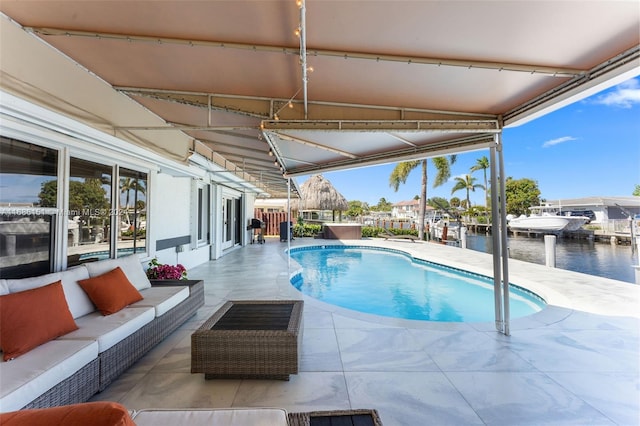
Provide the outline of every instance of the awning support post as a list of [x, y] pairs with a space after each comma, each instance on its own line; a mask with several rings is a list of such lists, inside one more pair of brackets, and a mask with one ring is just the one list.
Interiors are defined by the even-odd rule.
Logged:
[[490, 147], [490, 163], [491, 197], [491, 217], [492, 229], [493, 265], [494, 293], [495, 317], [495, 324], [497, 331], [504, 332], [502, 297], [501, 272], [501, 239], [500, 241], [501, 227], [500, 212], [498, 206], [498, 191], [494, 190], [498, 185], [496, 154], [497, 137], [495, 137], [496, 143]]
[[502, 134], [497, 134], [496, 138], [498, 142], [497, 148], [499, 168], [500, 220], [501, 250], [502, 265], [503, 297], [503, 333], [508, 336], [510, 333], [510, 299], [508, 260], [509, 255], [506, 213], [505, 179], [504, 168], [503, 149], [502, 138]]
[[291, 178], [287, 176], [287, 250], [289, 266], [290, 266], [290, 261], [291, 257], [290, 253], [291, 247], [291, 207]]

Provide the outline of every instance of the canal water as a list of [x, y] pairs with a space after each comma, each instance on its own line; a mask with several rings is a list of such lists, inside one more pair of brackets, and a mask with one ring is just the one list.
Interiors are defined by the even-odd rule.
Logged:
[[[556, 249], [556, 267], [563, 269], [634, 283], [635, 279], [635, 272], [632, 265], [638, 265], [638, 251], [633, 251], [631, 245], [617, 245], [601, 242], [558, 238]], [[508, 243], [510, 258], [545, 265], [545, 249], [544, 238], [540, 237], [535, 238], [523, 236], [509, 237]], [[488, 253], [492, 253], [492, 240], [490, 235], [468, 233], [467, 238], [467, 245], [469, 249]]]

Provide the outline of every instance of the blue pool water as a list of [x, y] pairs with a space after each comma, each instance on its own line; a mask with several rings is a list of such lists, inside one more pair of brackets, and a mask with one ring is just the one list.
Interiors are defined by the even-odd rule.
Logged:
[[[109, 259], [110, 255], [109, 251], [99, 251], [97, 252], [83, 253], [80, 257], [80, 261], [85, 261], [88, 259], [93, 259], [100, 260]], [[122, 257], [130, 255], [134, 253], [133, 248], [127, 248], [125, 249], [118, 249], [118, 257]], [[135, 251], [142, 252], [146, 249], [144, 247], [140, 247]]]
[[[475, 322], [494, 321], [494, 306], [493, 279], [476, 274], [413, 258], [399, 251], [366, 247], [344, 246], [317, 246], [313, 247], [291, 248], [290, 256], [302, 266], [302, 272], [292, 278], [292, 285], [306, 295], [334, 305], [362, 312], [398, 318], [448, 322]], [[535, 295], [518, 287], [510, 286], [510, 308], [511, 318], [526, 316], [542, 310], [545, 305], [544, 301]]]

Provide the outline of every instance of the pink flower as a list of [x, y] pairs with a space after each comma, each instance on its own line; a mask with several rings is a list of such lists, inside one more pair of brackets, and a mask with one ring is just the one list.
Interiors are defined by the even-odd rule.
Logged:
[[186, 269], [182, 264], [172, 265], [162, 264], [158, 263], [157, 258], [153, 258], [149, 263], [149, 267], [146, 272], [148, 279], [169, 280], [187, 280], [187, 273]]

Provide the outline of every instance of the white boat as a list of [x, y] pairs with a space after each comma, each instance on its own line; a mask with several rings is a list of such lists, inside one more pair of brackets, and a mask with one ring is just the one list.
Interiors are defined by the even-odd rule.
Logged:
[[565, 216], [561, 216], [563, 217], [567, 217], [569, 220], [570, 218], [569, 223], [565, 229], [567, 231], [576, 231], [581, 228], [584, 224], [586, 224], [590, 222], [590, 218], [585, 216], [571, 216], [569, 212], [567, 212]]
[[508, 221], [508, 227], [513, 230], [535, 232], [558, 233], [565, 231], [575, 231], [588, 222], [589, 218], [585, 216], [571, 216], [570, 212], [561, 213], [558, 208], [548, 205], [536, 206], [530, 208], [531, 212], [530, 215], [522, 215], [518, 217], [507, 217]]
[[460, 221], [451, 220], [448, 216], [444, 215], [446, 216], [430, 224], [431, 234], [433, 239], [442, 240], [445, 225], [447, 228], [447, 233], [446, 240], [460, 240]]

